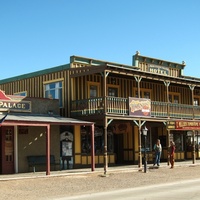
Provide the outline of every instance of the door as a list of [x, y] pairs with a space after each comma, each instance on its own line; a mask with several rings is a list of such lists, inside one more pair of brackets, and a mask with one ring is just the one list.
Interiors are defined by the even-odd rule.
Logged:
[[116, 164], [122, 164], [124, 163], [123, 148], [123, 134], [114, 134], [114, 151], [116, 155]]
[[1, 173], [4, 174], [13, 174], [14, 172], [14, 127], [10, 127], [6, 126], [7, 127], [2, 127], [1, 142], [1, 147], [2, 145], [1, 152]]

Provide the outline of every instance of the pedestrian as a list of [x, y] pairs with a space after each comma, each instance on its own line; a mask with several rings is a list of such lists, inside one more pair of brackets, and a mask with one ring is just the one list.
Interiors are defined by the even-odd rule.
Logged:
[[175, 153], [175, 144], [172, 140], [170, 143], [169, 153], [170, 159], [171, 169], [174, 168], [174, 164], [175, 160], [174, 161], [175, 157], [174, 159]]
[[162, 146], [159, 139], [157, 139], [157, 141], [155, 145], [154, 144], [155, 158], [153, 166], [155, 166], [157, 163], [157, 166], [160, 166], [160, 159], [162, 151]]

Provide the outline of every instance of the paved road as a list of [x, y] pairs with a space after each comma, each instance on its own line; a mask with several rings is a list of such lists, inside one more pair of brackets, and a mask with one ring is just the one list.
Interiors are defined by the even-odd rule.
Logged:
[[200, 179], [193, 179], [195, 180], [178, 181], [178, 182], [159, 184], [148, 186], [134, 188], [128, 189], [118, 190], [106, 192], [95, 193], [83, 195], [76, 196], [72, 197], [62, 198], [56, 199], [59, 200], [112, 200], [161, 200], [159, 199], [166, 200], [172, 199], [181, 200], [199, 200], [200, 198], [200, 189], [199, 191], [200, 185]]

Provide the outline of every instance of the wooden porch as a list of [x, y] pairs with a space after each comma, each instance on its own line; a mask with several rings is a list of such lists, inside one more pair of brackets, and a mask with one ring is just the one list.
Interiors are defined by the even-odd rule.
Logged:
[[[71, 104], [71, 117], [76, 117], [93, 115], [110, 114], [122, 116], [128, 116], [129, 114], [129, 104], [128, 106], [129, 99], [127, 98], [113, 97], [99, 97], [97, 98], [93, 98], [81, 100], [72, 101]], [[151, 101], [151, 117], [164, 118], [188, 119], [200, 119], [200, 106], [196, 106], [183, 104], [171, 103], [165, 102]]]

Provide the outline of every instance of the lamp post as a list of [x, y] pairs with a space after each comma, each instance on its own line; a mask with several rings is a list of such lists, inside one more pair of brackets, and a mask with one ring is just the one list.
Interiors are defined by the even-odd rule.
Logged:
[[144, 136], [144, 173], [148, 172], [147, 171], [147, 166], [146, 153], [146, 140], [148, 129], [146, 127], [145, 125], [145, 127], [142, 131]]

